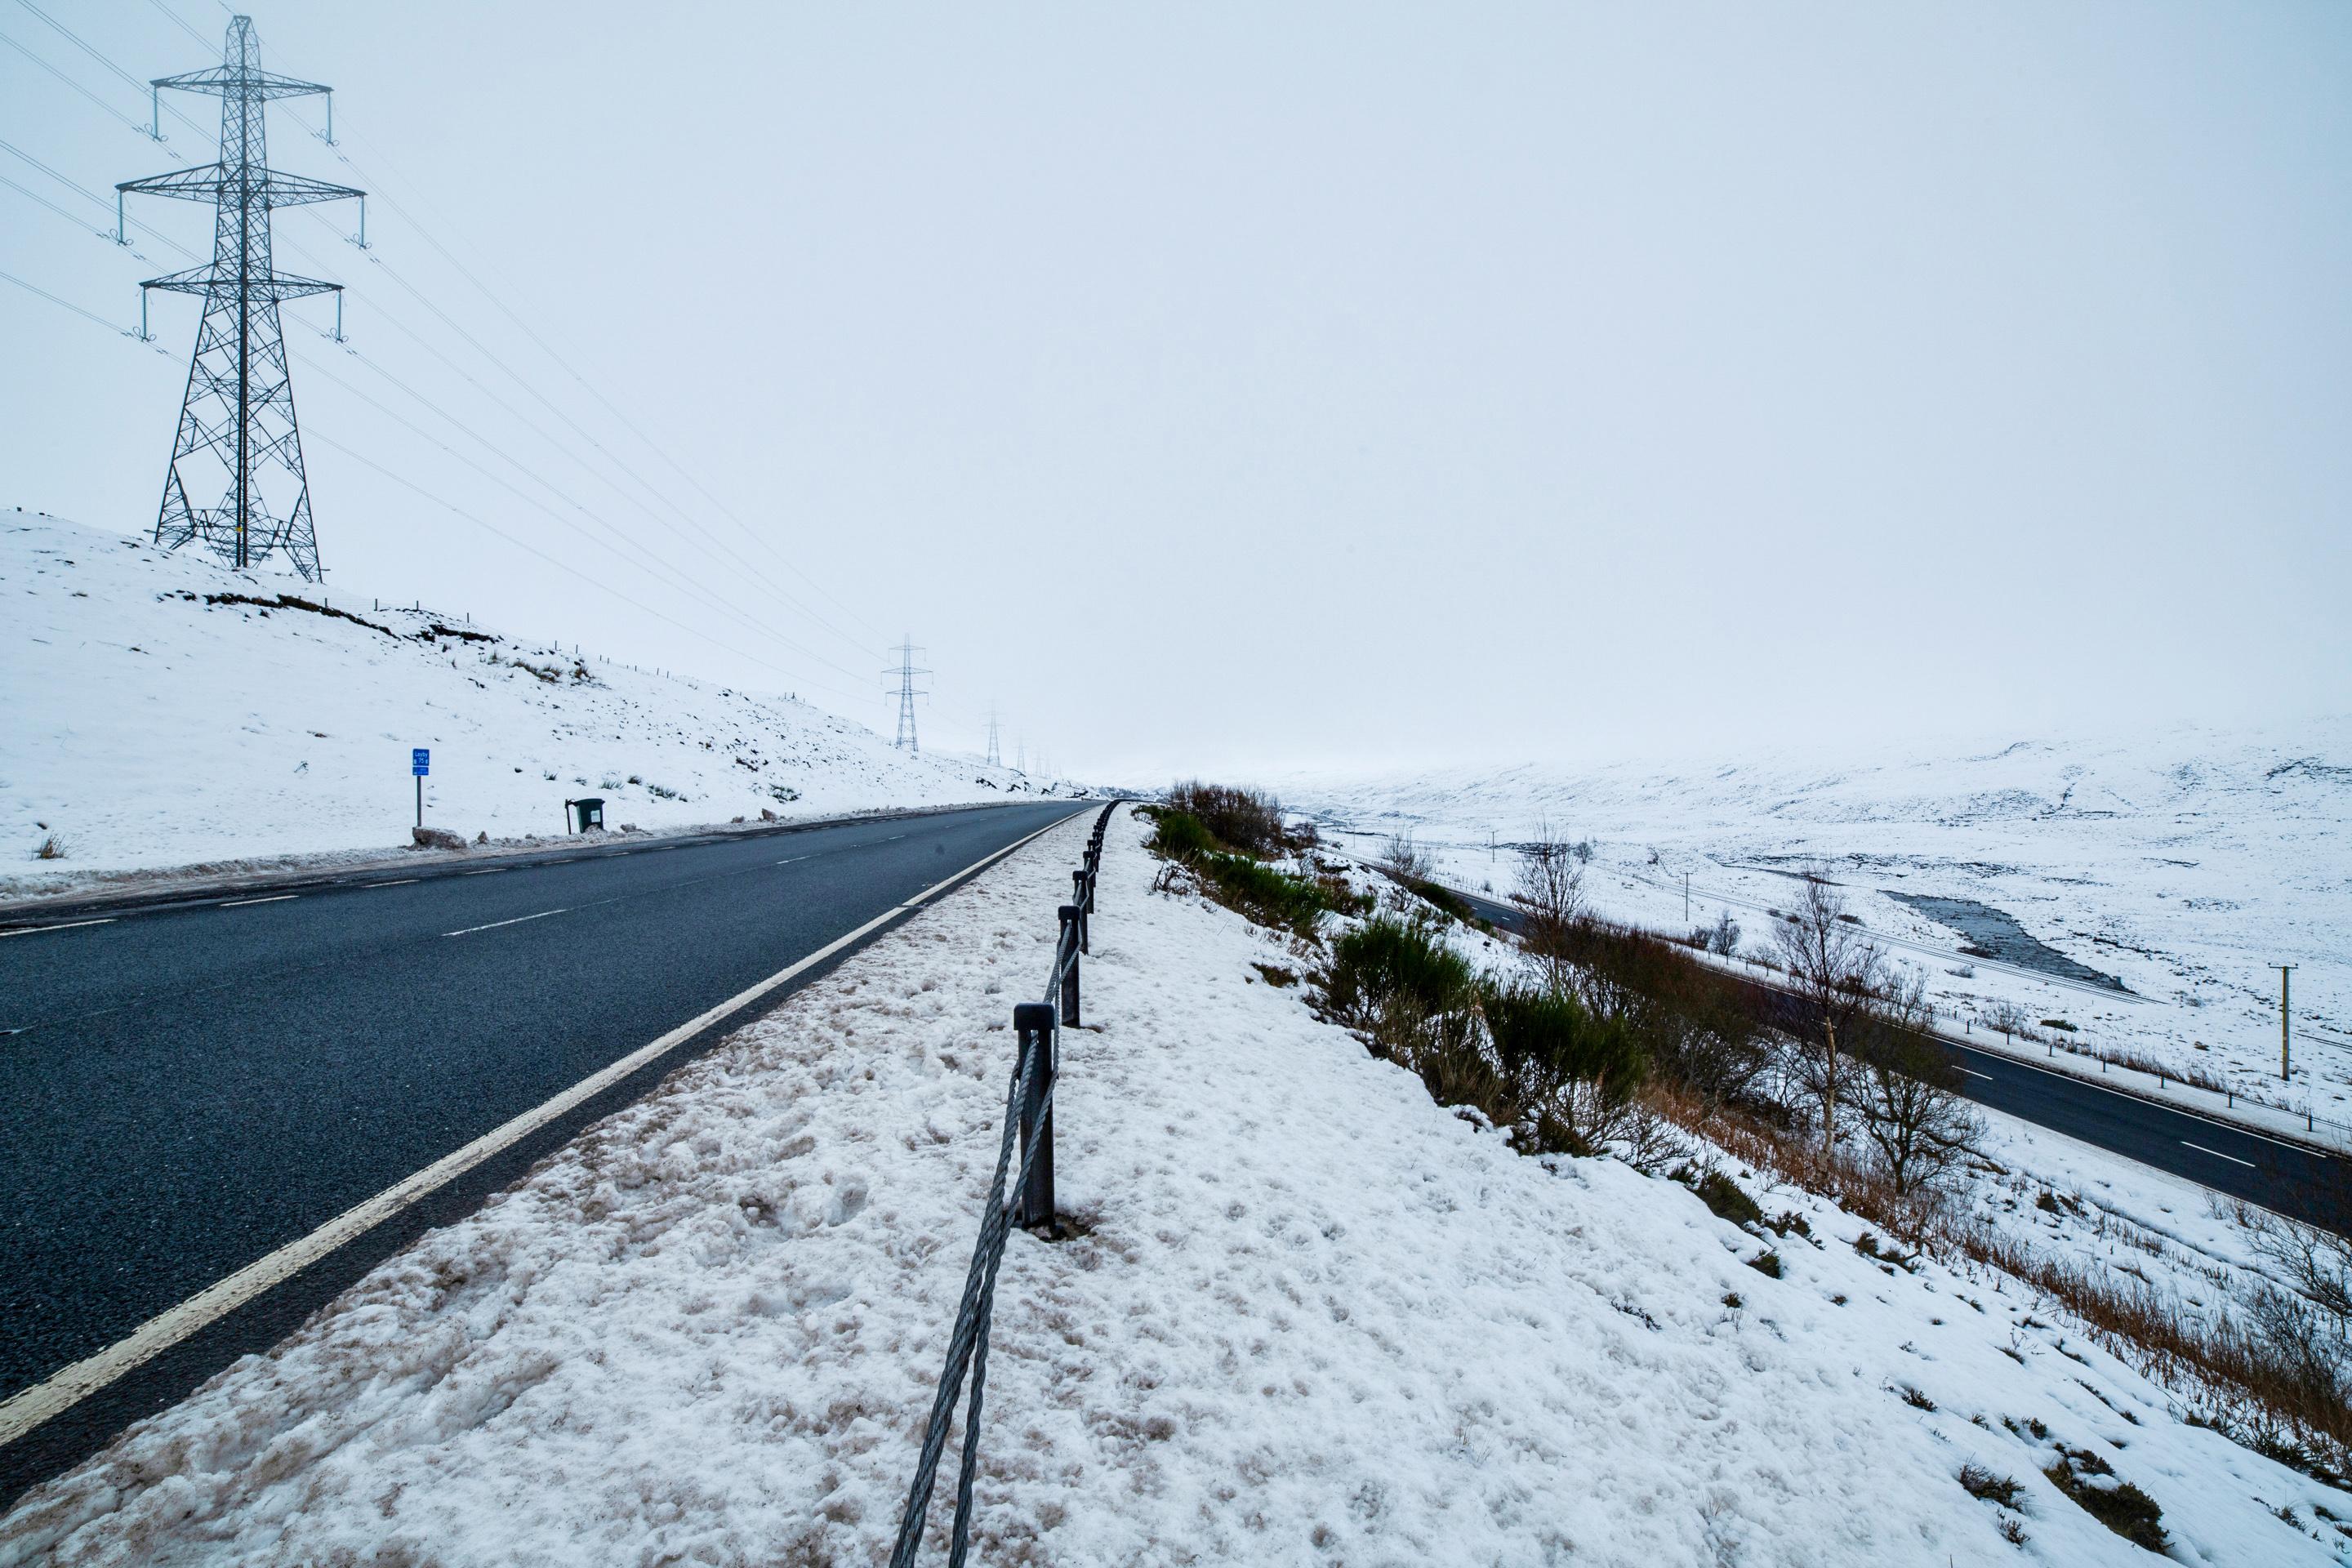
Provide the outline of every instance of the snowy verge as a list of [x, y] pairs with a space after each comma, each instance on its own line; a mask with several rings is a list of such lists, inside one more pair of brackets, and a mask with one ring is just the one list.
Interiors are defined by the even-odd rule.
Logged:
[[[2137, 1563], [2147, 1559], [2043, 1479], [2061, 1446], [2095, 1455], [2160, 1503], [2178, 1562], [2225, 1564], [2333, 1562], [2352, 1500], [2180, 1419], [2159, 1389], [2057, 1324], [2011, 1282], [1864, 1255], [1858, 1222], [1802, 1194], [1769, 1194], [1811, 1229], [1764, 1240], [1716, 1218], [1683, 1188], [1609, 1161], [1534, 1161], [1449, 1112], [1267, 975], [1301, 960], [1223, 910], [1150, 891], [1153, 868], [1125, 814], [1112, 825], [1087, 978], [1090, 1026], [1066, 1037], [1056, 1164], [1073, 1240], [1013, 1237], [998, 1292], [979, 1487], [979, 1561], [1038, 1563]], [[1011, 1051], [1009, 1008], [1040, 985], [1084, 820], [1046, 835], [585, 1134], [486, 1209], [388, 1261], [267, 1357], [248, 1358], [0, 1521], [0, 1562], [878, 1563], [886, 1559], [989, 1180]], [[2008, 1506], [1962, 1489], [1969, 1465], [2017, 1485]]]

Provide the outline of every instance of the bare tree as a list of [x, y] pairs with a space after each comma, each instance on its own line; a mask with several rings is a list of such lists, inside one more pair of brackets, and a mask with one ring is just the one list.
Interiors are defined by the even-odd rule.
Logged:
[[1890, 983], [1877, 1005], [1862, 1017], [1853, 1052], [1860, 1066], [1856, 1099], [1864, 1132], [1896, 1192], [1907, 1195], [1947, 1184], [1962, 1172], [1983, 1131], [1981, 1121], [1958, 1093], [1958, 1076], [1943, 1047], [1927, 1033], [1932, 1020], [1922, 977], [1913, 973]]
[[1392, 837], [1386, 841], [1380, 868], [1392, 878], [1406, 883], [1428, 881], [1434, 874], [1434, 861], [1428, 852], [1418, 847], [1409, 832]]
[[[2339, 1345], [2352, 1351], [2352, 1236], [2291, 1219], [2240, 1202], [2234, 1215], [2248, 1230], [2254, 1248], [2270, 1265], [2268, 1273], [2314, 1307]], [[2331, 1216], [2338, 1226], [2352, 1216], [2352, 1177], [2340, 1171], [2341, 1162], [2326, 1162], [2326, 1174], [2306, 1187], [2302, 1195], [2308, 1213]]]
[[1741, 930], [1727, 910], [1719, 910], [1718, 919], [1715, 925], [1706, 931], [1705, 945], [1707, 951], [1720, 957], [1731, 957], [1737, 953]]
[[1583, 862], [1574, 845], [1557, 837], [1547, 824], [1538, 826], [1535, 838], [1517, 847], [1518, 861], [1516, 885], [1509, 900], [1522, 914], [1522, 947], [1538, 963], [1547, 989], [1558, 994], [1568, 991], [1570, 978], [1570, 963], [1574, 928], [1582, 911], [1581, 887]]
[[2004, 999], [1993, 1002], [1983, 1012], [1979, 1018], [1990, 1028], [2007, 1037], [2012, 1037], [2025, 1030], [2030, 1020], [2026, 1011], [2013, 1001]]
[[1841, 1037], [1852, 1038], [1854, 1023], [1870, 1009], [1884, 979], [1883, 952], [1850, 917], [1843, 900], [1821, 867], [1807, 871], [1798, 905], [1774, 923], [1772, 947], [1800, 1004], [1800, 1037], [1808, 1053], [1799, 1060], [1805, 1079], [1822, 1104], [1825, 1152], [1835, 1156]]

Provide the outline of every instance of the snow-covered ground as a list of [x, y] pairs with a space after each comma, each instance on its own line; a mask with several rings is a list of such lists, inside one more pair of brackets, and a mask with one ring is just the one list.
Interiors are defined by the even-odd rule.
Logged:
[[[1714, 1218], [1685, 1188], [1609, 1160], [1536, 1161], [1445, 1110], [1258, 968], [1299, 966], [1285, 942], [1193, 898], [1153, 893], [1138, 827], [1122, 815], [1112, 829], [1087, 980], [1090, 1027], [1066, 1039], [1057, 1166], [1072, 1240], [1013, 1237], [999, 1287], [979, 1481], [979, 1562], [1687, 1564], [2144, 1562], [2042, 1477], [2061, 1447], [2095, 1454], [2160, 1503], [2178, 1562], [2257, 1564], [2344, 1562], [2352, 1500], [2186, 1422], [2169, 1399], [2010, 1283], [1864, 1257], [1860, 1223], [1803, 1194], [1758, 1191], [1768, 1211], [1802, 1213], [1812, 1237], [1761, 1237]], [[1009, 1007], [1042, 982], [1083, 821], [1047, 835], [579, 1139], [498, 1202], [385, 1263], [267, 1357], [248, 1358], [0, 1520], [0, 1563], [879, 1563], [886, 1558], [988, 1182], [1010, 1057]], [[2011, 1506], [1974, 1498], [1958, 1480], [1968, 1465], [2018, 1483]], [[1771, 1245], [1782, 1277], [1748, 1268]]]
[[[956, 754], [908, 755], [872, 731], [802, 701], [636, 669], [573, 649], [503, 636], [450, 609], [385, 607], [343, 585], [323, 590], [287, 574], [231, 572], [198, 551], [163, 554], [143, 542], [27, 513], [0, 513], [0, 896], [84, 884], [109, 873], [404, 845], [415, 814], [410, 748], [431, 749], [424, 818], [469, 839], [561, 835], [567, 797], [603, 796], [607, 825], [660, 829], [773, 813], [787, 818], [869, 808], [998, 800], [1051, 785]], [[337, 616], [275, 605], [281, 594], [326, 605]], [[54, 837], [64, 858], [36, 858]], [[209, 603], [229, 594], [270, 603]]]
[[[2300, 1110], [2352, 1122], [2352, 717], [2267, 736], [2186, 730], [2125, 742], [2026, 740], [1970, 753], [1841, 766], [1818, 758], [1754, 758], [1680, 769], [1628, 763], [1578, 772], [1527, 767], [1354, 779], [1308, 776], [1267, 779], [1292, 805], [1315, 812], [1339, 846], [1374, 856], [1386, 837], [1409, 833], [1457, 885], [1507, 892], [1514, 871], [1508, 846], [1539, 833], [1593, 843], [1585, 891], [1601, 914], [1665, 931], [1685, 931], [1685, 874], [1691, 926], [1731, 913], [1749, 952], [1763, 952], [1772, 909], [1787, 905], [1796, 873], [1824, 863], [1854, 912], [1896, 958], [1925, 974], [1939, 1013], [1957, 1026], [2005, 1001], [2018, 1004], [2035, 1030], [2074, 1047], [2116, 1049]], [[2053, 953], [2121, 983], [2124, 991], [1961, 951], [1981, 940], [1896, 895], [1969, 900], [2010, 917]], [[2278, 963], [2294, 963], [2294, 1079], [2279, 1082]]]

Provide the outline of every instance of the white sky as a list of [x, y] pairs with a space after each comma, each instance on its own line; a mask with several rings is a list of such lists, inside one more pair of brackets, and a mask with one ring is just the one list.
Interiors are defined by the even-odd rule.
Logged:
[[[363, 256], [347, 207], [281, 215], [279, 266], [346, 280], [352, 358], [319, 336], [331, 307], [296, 306], [297, 388], [330, 586], [415, 598], [638, 660], [803, 693], [888, 731], [884, 644], [910, 629], [938, 671], [926, 739], [976, 749], [987, 705], [1060, 769], [1149, 784], [1171, 773], [1730, 752], [1767, 740], [1859, 751], [1890, 738], [2203, 721], [2279, 723], [2345, 708], [2352, 637], [2352, 8], [2342, 5], [1225, 6], [609, 5], [265, 4], [252, 10], [272, 68], [332, 84], [348, 163], [274, 111], [274, 163], [374, 189]], [[0, 284], [0, 500], [131, 532], [152, 527], [198, 305], [157, 295], [152, 349]], [[0, 45], [0, 139], [92, 190], [211, 157], [216, 104], [184, 95], [166, 151], [131, 132], [144, 97], [17, 0], [0, 0], [0, 29], [118, 114]], [[74, 223], [0, 185], [0, 268], [121, 325], [137, 320], [136, 280], [185, 263], [150, 241], [144, 261], [90, 237], [111, 213], [2, 149], [0, 174], [77, 215]], [[139, 81], [215, 60], [227, 13], [215, 0], [38, 0], [41, 9]], [[700, 587], [691, 598], [599, 542], [573, 504], [636, 536]], [[568, 576], [370, 470], [330, 438], [589, 575]], [[587, 531], [578, 533], [327, 379], [331, 373]], [[150, 200], [133, 213], [203, 250], [209, 213]], [[761, 538], [722, 515], [635, 433], [648, 435]]]

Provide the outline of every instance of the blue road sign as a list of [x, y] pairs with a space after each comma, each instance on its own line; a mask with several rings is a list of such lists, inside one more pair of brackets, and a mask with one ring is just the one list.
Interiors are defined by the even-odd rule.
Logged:
[[429, 774], [429, 748], [412, 748], [412, 772], [414, 775], [420, 777]]

